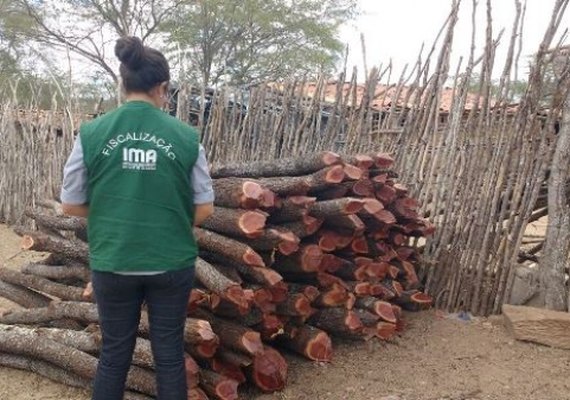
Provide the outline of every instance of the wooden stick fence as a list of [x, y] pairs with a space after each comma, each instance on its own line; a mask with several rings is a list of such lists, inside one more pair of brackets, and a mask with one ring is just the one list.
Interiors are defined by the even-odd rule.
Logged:
[[[411, 194], [421, 200], [422, 210], [437, 226], [437, 233], [425, 243], [414, 243], [423, 248], [422, 274], [428, 292], [434, 296], [437, 306], [450, 310], [467, 310], [477, 314], [497, 313], [509, 294], [525, 228], [534, 210], [545, 207], [537, 201], [556, 141], [554, 128], [568, 89], [562, 79], [553, 78], [545, 71], [557, 52], [544, 51], [555, 45], [554, 38], [568, 0], [558, 0], [548, 29], [536, 55], [526, 92], [515, 107], [511, 106], [513, 95], [513, 69], [517, 66], [522, 7], [517, 0], [517, 15], [508, 40], [509, 51], [498, 86], [492, 96], [494, 56], [499, 39], [492, 34], [490, 11], [484, 54], [478, 57], [473, 51], [464, 65], [450, 73], [450, 55], [459, 7], [455, 2], [442, 32], [439, 54], [432, 49], [425, 59], [420, 56], [412, 71], [391, 83], [392, 65], [371, 69], [364, 85], [357, 85], [357, 73], [342, 72], [335, 83], [323, 78], [314, 83], [301, 80], [281, 84], [269, 83], [253, 87], [246, 93], [223, 87], [214, 94], [202, 131], [202, 141], [213, 165], [227, 162], [270, 159], [328, 150], [351, 154], [381, 151], [392, 153], [402, 181], [411, 183]], [[43, 118], [15, 116], [13, 101], [3, 104], [0, 119], [0, 217], [11, 223], [18, 222], [24, 208], [41, 198], [58, 194], [63, 164], [72, 144], [72, 124], [64, 118], [61, 122], [61, 136], [54, 134], [54, 113], [47, 112]], [[184, 120], [188, 115], [180, 112], [188, 107], [187, 95], [192, 89], [184, 85], [180, 92], [179, 114]], [[479, 76], [478, 90], [472, 91], [474, 76]]]

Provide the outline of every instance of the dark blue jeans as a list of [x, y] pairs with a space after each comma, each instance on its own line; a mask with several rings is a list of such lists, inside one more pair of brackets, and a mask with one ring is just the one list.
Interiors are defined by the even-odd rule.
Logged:
[[150, 337], [155, 366], [157, 386], [157, 400], [187, 400], [187, 389], [184, 356], [184, 343], [183, 336], [188, 298], [194, 279], [194, 267], [147, 276], [128, 276], [105, 272], [92, 271], [92, 281], [103, 339], [101, 352], [94, 383], [93, 400], [123, 400], [126, 378], [131, 364], [143, 301], [147, 303], [150, 329]]

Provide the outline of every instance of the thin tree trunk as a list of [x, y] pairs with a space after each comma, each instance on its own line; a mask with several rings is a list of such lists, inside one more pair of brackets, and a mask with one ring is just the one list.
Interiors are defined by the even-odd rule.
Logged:
[[568, 296], [565, 284], [565, 269], [567, 265], [570, 253], [570, 205], [565, 191], [566, 183], [570, 177], [570, 99], [566, 98], [563, 117], [558, 135], [557, 142], [548, 180], [548, 213], [549, 218], [543, 254], [541, 261], [541, 273], [542, 291], [541, 296], [544, 300], [544, 306], [548, 309], [564, 311], [568, 308]]

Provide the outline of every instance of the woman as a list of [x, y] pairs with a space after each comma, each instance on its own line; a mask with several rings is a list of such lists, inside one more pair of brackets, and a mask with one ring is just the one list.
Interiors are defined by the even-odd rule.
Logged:
[[203, 148], [194, 129], [160, 110], [167, 104], [167, 91], [170, 79], [169, 66], [163, 54], [142, 44], [137, 37], [125, 37], [116, 41], [115, 54], [121, 62], [120, 72], [127, 101], [117, 109], [83, 125], [65, 167], [61, 198], [66, 215], [87, 216], [93, 289], [98, 308], [103, 344], [94, 384], [93, 400], [117, 400], [123, 398], [126, 377], [130, 366], [143, 302], [147, 305], [150, 327], [150, 337], [156, 371], [158, 400], [186, 400], [187, 392], [184, 361], [183, 332], [188, 298], [194, 278], [194, 263], [198, 252], [191, 226], [199, 224], [212, 213], [214, 196]]

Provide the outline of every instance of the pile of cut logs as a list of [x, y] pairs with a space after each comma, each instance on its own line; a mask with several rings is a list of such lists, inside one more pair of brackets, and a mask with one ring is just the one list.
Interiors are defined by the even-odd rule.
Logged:
[[[418, 256], [409, 243], [410, 238], [430, 235], [435, 228], [417, 214], [418, 205], [404, 185], [395, 182], [396, 175], [391, 169], [393, 161], [386, 153], [343, 157], [329, 151], [300, 158], [229, 165], [211, 170], [216, 194], [215, 213], [194, 233], [201, 250], [196, 265], [196, 286], [189, 299], [185, 336], [189, 391], [188, 399], [237, 399], [239, 385], [248, 382], [266, 393], [282, 389], [287, 381], [287, 361], [277, 349], [287, 349], [314, 361], [329, 362], [333, 353], [330, 335], [351, 339], [369, 339], [391, 340], [403, 327], [402, 310], [419, 310], [430, 306], [431, 298], [422, 292], [414, 265]], [[61, 216], [58, 203], [46, 201], [27, 213], [39, 230], [15, 229], [22, 237], [22, 248], [50, 253], [42, 262], [24, 265], [20, 271], [0, 268], [0, 295], [24, 307], [0, 316], [0, 365], [30, 370], [66, 384], [88, 388], [94, 375], [100, 344], [96, 307], [84, 289], [89, 281], [87, 232], [85, 219]], [[142, 399], [155, 394], [147, 315], [143, 310], [132, 368], [127, 381], [127, 399]]]

